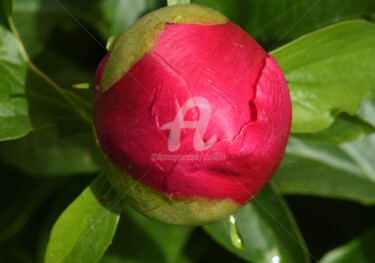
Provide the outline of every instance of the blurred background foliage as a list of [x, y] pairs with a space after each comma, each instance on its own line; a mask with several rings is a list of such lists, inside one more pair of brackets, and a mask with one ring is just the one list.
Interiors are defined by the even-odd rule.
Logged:
[[[375, 95], [371, 94], [363, 99], [360, 108], [354, 117], [342, 112], [329, 129], [311, 134], [293, 134], [288, 145], [287, 152], [279, 170], [272, 181], [272, 188], [266, 187], [259, 197], [265, 196], [259, 204], [255, 201], [241, 212], [245, 218], [254, 217], [243, 232], [256, 235], [254, 239], [244, 240], [254, 246], [252, 259], [228, 246], [220, 235], [221, 222], [201, 228], [186, 228], [167, 226], [151, 221], [126, 207], [112, 245], [100, 262], [106, 263], [129, 262], [242, 262], [257, 259], [261, 262], [273, 262], [259, 250], [271, 251], [274, 245], [288, 253], [301, 254], [286, 262], [307, 256], [298, 244], [306, 242], [312, 263], [323, 257], [322, 262], [375, 262], [375, 233], [374, 229], [375, 215]], [[0, 200], [1, 206], [0, 229], [0, 262], [42, 262], [52, 225], [64, 210], [99, 173], [101, 164], [89, 123], [83, 124], [80, 118], [63, 107], [56, 109], [53, 103], [35, 97], [35, 119], [31, 129], [25, 133], [0, 143]], [[13, 20], [31, 60], [46, 74], [64, 89], [78, 94], [80, 104], [90, 112], [94, 93], [89, 90], [74, 90], [70, 87], [75, 83], [93, 82], [96, 68], [102, 57], [106, 54], [105, 43], [110, 36], [121, 33], [142, 14], [166, 5], [164, 0], [15, 0]], [[307, 33], [345, 20], [356, 19], [375, 21], [375, 2], [371, 0], [195, 0], [191, 2], [211, 7], [221, 12], [252, 35], [269, 52]], [[20, 70], [25, 76], [27, 90], [40, 94], [38, 88], [47, 85], [31, 71], [25, 68]], [[263, 203], [277, 219], [279, 214], [292, 219], [283, 221], [280, 228], [262, 208]], [[303, 236], [297, 243], [290, 238], [299, 235], [298, 226]], [[47, 92], [45, 96], [54, 97], [58, 102], [60, 95]], [[39, 110], [51, 109], [50, 116], [45, 116]], [[291, 213], [279, 207], [290, 206]], [[294, 233], [289, 237], [284, 228]], [[0, 46], [10, 42], [3, 41]], [[50, 122], [62, 124], [56, 126]], [[270, 231], [269, 224], [274, 226]]]

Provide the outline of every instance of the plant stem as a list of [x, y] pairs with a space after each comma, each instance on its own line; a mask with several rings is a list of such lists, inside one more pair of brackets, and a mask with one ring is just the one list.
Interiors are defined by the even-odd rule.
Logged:
[[26, 50], [24, 45], [11, 17], [8, 17], [8, 22], [11, 30], [19, 46], [20, 52], [26, 61], [30, 69], [36, 74], [47, 82], [51, 87], [55, 89], [58, 94], [69, 104], [83, 119], [89, 123], [92, 123], [92, 117], [78, 107], [76, 102], [73, 101], [71, 97], [72, 97], [78, 101], [83, 105], [87, 105], [89, 107], [87, 102], [84, 101], [80, 98], [74, 94], [68, 95], [64, 90], [64, 89], [57, 84], [49, 77], [36, 66], [31, 60]]
[[170, 6], [178, 4], [190, 4], [190, 0], [167, 0], [167, 5]]

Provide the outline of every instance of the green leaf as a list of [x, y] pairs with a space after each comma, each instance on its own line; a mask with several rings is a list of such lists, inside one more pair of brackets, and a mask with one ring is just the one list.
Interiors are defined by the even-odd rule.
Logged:
[[24, 93], [25, 80], [27, 73], [27, 66], [23, 58], [18, 49], [18, 44], [15, 38], [8, 28], [0, 24], [0, 141], [13, 139], [21, 137], [34, 129], [28, 114], [28, 103], [26, 98], [19, 95]]
[[[33, 215], [32, 220], [38, 217], [38, 228], [36, 228], [37, 235], [31, 239], [34, 246], [33, 253], [35, 256], [32, 262], [45, 262], [45, 254], [50, 237], [51, 231], [58, 218], [62, 213], [82, 191], [87, 186], [90, 184], [92, 177], [83, 176], [78, 178], [58, 178], [44, 179], [38, 178], [38, 181], [42, 181], [46, 180], [54, 182], [59, 186], [53, 190], [53, 194], [43, 203], [42, 210], [37, 210], [38, 213]], [[29, 232], [23, 232], [15, 237], [23, 239], [25, 234], [29, 237]], [[33, 227], [35, 221], [30, 221]]]
[[356, 116], [350, 116], [346, 114], [340, 114], [335, 120], [333, 124], [327, 129], [320, 132], [312, 133], [297, 133], [293, 135], [296, 138], [302, 139], [306, 141], [322, 143], [333, 144], [338, 144], [351, 141], [357, 140], [362, 138], [374, 132], [375, 132], [375, 128], [373, 127]]
[[316, 132], [328, 128], [333, 122], [338, 113], [343, 112], [354, 114], [357, 110], [362, 98], [374, 88], [375, 78], [375, 24], [363, 21], [348, 21], [314, 32], [292, 42], [271, 53], [281, 66], [287, 80], [291, 95], [293, 110], [292, 132]]
[[310, 262], [308, 251], [294, 219], [285, 201], [273, 189], [272, 184], [269, 184], [248, 204], [241, 209], [235, 216], [239, 232], [243, 240], [244, 246], [244, 251], [237, 249], [232, 245], [228, 228], [225, 220], [202, 227], [211, 237], [228, 250], [246, 261], [263, 263], [276, 262]]
[[280, 191], [284, 194], [300, 194], [356, 201], [366, 205], [375, 204], [375, 140], [375, 133], [362, 139], [355, 141], [338, 145], [326, 145], [308, 142], [291, 137], [288, 144], [284, 158], [273, 179], [276, 183]]
[[77, 134], [64, 137], [59, 136], [56, 129], [50, 128], [34, 132], [18, 140], [3, 142], [0, 149], [0, 158], [2, 162], [33, 176], [61, 176], [81, 174], [91, 174], [99, 171], [100, 157], [92, 134]]
[[119, 262], [176, 262], [180, 256], [185, 245], [192, 231], [193, 227], [182, 227], [163, 224], [150, 219], [140, 214], [133, 209], [126, 205], [115, 237], [113, 241], [113, 245], [110, 247], [106, 254], [100, 262], [115, 262], [121, 260], [123, 260]]
[[346, 244], [339, 247], [327, 253], [319, 262], [322, 263], [351, 263], [355, 262], [366, 263], [370, 263], [374, 262], [375, 254], [374, 246], [375, 242], [375, 227], [373, 227], [356, 238]]
[[61, 215], [53, 227], [45, 258], [45, 263], [66, 262], [97, 262], [110, 244], [116, 229], [119, 220], [119, 216], [122, 205], [120, 198], [108, 182], [103, 172], [99, 177], [95, 179], [91, 185], [84, 190], [81, 194]]

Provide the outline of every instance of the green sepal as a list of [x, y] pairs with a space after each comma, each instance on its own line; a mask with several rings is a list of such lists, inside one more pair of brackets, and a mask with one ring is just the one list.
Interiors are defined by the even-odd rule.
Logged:
[[103, 154], [106, 165], [106, 173], [112, 185], [122, 198], [140, 213], [150, 218], [160, 222], [173, 225], [196, 226], [216, 221], [223, 219], [239, 210], [243, 206], [230, 199], [219, 200], [214, 198], [193, 196], [189, 197], [183, 197], [165, 194], [152, 188], [142, 181], [146, 176], [152, 176], [146, 172], [139, 180], [135, 180], [132, 176], [126, 173], [109, 159], [109, 157]]
[[213, 25], [226, 23], [228, 20], [225, 16], [212, 9], [194, 4], [183, 4], [165, 7], [152, 12], [141, 18], [132, 25], [123, 33], [119, 36], [109, 40], [109, 46], [107, 43], [107, 48], [111, 49], [111, 55], [104, 69], [101, 80], [100, 87], [102, 91], [106, 91], [115, 83], [137, 62], [147, 53], [154, 49], [160, 36], [164, 29], [166, 23], [181, 24]]

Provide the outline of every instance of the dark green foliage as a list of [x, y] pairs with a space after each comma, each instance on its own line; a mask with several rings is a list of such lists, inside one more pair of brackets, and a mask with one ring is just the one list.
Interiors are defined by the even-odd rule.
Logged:
[[[195, 0], [191, 2], [209, 6], [221, 12], [250, 33], [259, 43], [277, 59], [289, 84], [293, 105], [293, 132], [282, 164], [269, 185], [252, 201], [235, 215], [244, 244], [244, 251], [234, 248], [231, 243], [227, 225], [223, 220], [197, 229], [164, 225], [146, 218], [124, 205], [103, 174], [90, 183], [101, 171], [101, 159], [92, 132], [93, 90], [74, 90], [71, 84], [93, 82], [97, 65], [106, 52], [105, 43], [110, 36], [121, 33], [142, 14], [165, 5], [167, 1], [147, 0], [16, 0], [0, 0], [0, 202], [1, 206], [0, 229], [0, 262], [81, 262], [85, 263], [150, 262], [277, 262], [315, 262], [324, 254], [321, 263], [374, 262], [375, 230], [373, 224], [375, 217], [375, 27], [375, 2], [370, 0]], [[339, 218], [329, 211], [328, 206], [340, 209]], [[366, 220], [353, 220], [357, 214], [366, 216]], [[327, 233], [335, 233], [334, 237], [326, 238]]]

